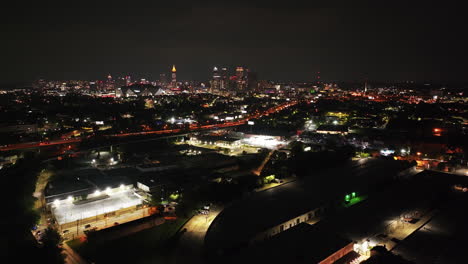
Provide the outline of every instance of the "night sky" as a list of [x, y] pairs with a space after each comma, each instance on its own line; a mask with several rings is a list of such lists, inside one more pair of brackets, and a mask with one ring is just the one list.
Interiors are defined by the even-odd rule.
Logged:
[[415, 9], [404, 6], [379, 8], [287, 8], [283, 7], [255, 8], [253, 4], [235, 7], [212, 6], [208, 4], [184, 5], [177, 7], [165, 7], [157, 0], [151, 5], [128, 1], [123, 4], [115, 2], [100, 6], [93, 4], [70, 4], [66, 0], [60, 5], [47, 5], [43, 2], [32, 4], [22, 2], [16, 7], [3, 7], [1, 13], [1, 64], [0, 83], [31, 81], [40, 77], [51, 80], [76, 79], [103, 79], [109, 73], [115, 76], [127, 74], [141, 78], [158, 79], [161, 72], [169, 72], [171, 65], [176, 64], [178, 71], [178, 79], [191, 80], [207, 80], [214, 65], [231, 67], [243, 64], [258, 73], [260, 79], [284, 80], [314, 80], [317, 71], [321, 71], [322, 78], [330, 80], [361, 80], [365, 79], [385, 81], [404, 80], [427, 81], [468, 81], [466, 65], [468, 57], [466, 34], [467, 17], [462, 8], [421, 8]]

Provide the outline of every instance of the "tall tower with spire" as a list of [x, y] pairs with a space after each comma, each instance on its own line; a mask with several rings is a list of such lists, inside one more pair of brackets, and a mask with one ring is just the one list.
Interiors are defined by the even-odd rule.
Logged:
[[220, 90], [221, 82], [221, 75], [220, 75], [217, 67], [214, 67], [213, 70], [213, 77], [211, 81], [211, 92], [218, 92]]
[[172, 73], [172, 79], [171, 84], [172, 88], [176, 88], [177, 86], [176, 72], [176, 68], [174, 64], [171, 71]]
[[364, 90], [364, 94], [367, 94], [368, 88], [367, 78], [365, 81]]

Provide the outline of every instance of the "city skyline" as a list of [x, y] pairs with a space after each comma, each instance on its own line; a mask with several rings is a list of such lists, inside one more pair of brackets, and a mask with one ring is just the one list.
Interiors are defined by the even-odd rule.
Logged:
[[44, 7], [33, 5], [26, 7], [13, 7], [3, 19], [7, 21], [4, 31], [7, 41], [0, 43], [4, 59], [1, 82], [6, 83], [32, 81], [39, 78], [54, 79], [96, 79], [110, 72], [123, 74], [136, 73], [156, 79], [159, 74], [167, 71], [167, 66], [174, 64], [180, 67], [179, 79], [190, 80], [204, 80], [210, 77], [209, 69], [216, 65], [222, 65], [231, 68], [246, 64], [260, 74], [260, 79], [308, 81], [314, 78], [317, 71], [322, 72], [323, 78], [343, 81], [367, 79], [387, 81], [396, 80], [431, 81], [468, 81], [462, 66], [467, 57], [465, 46], [466, 40], [457, 33], [463, 29], [464, 16], [456, 16], [457, 10], [424, 8], [416, 9], [376, 8], [335, 9], [319, 8], [243, 8], [207, 7], [191, 5], [181, 8], [150, 6], [144, 8], [111, 6], [98, 4], [91, 9], [81, 6], [70, 8], [59, 6]]
[[200, 1], [136, 3], [70, 2], [12, 3], [2, 8], [0, 54], [0, 173], [5, 189], [2, 244], [2, 254], [17, 263], [46, 263], [50, 264], [123, 263], [201, 263], [391, 264], [464, 263], [468, 257], [465, 247], [468, 243], [468, 215], [462, 210], [468, 203], [468, 77], [465, 64], [468, 59], [468, 41], [463, 35], [468, 19], [463, 9], [455, 7], [393, 6], [377, 2], [367, 6], [352, 2], [340, 7], [268, 2], [268, 7], [259, 1], [204, 3]]

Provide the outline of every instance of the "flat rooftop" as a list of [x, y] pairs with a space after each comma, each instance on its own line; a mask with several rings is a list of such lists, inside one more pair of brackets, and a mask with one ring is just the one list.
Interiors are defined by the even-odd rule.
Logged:
[[77, 220], [95, 216], [106, 213], [115, 211], [121, 209], [131, 207], [142, 203], [142, 199], [134, 194], [133, 190], [125, 190], [118, 193], [113, 194], [107, 198], [82, 204], [75, 205], [71, 202], [64, 200], [57, 205], [53, 204], [52, 211], [56, 218], [59, 224], [69, 223]]
[[380, 159], [369, 159], [365, 162], [350, 162], [346, 165], [340, 167], [318, 172], [305, 178], [270, 189], [262, 192], [254, 193], [224, 209], [212, 223], [205, 238], [207, 248], [215, 250], [225, 248], [234, 248], [246, 243], [257, 234], [309, 211], [325, 205], [329, 202], [344, 199], [344, 195], [353, 191], [364, 192], [379, 180], [391, 178], [407, 166], [397, 161]]
[[250, 263], [318, 263], [338, 251], [350, 244], [353, 241], [341, 237], [331, 232], [323, 232], [306, 223], [300, 223], [300, 224], [288, 229], [284, 232], [280, 233], [261, 243], [255, 245], [249, 248], [234, 259], [233, 263], [240, 263], [246, 261]]
[[204, 135], [200, 136], [195, 136], [194, 138], [198, 139], [198, 140], [211, 142], [222, 141], [234, 142], [240, 140], [239, 138], [230, 137], [226, 136], [217, 136], [207, 135]]

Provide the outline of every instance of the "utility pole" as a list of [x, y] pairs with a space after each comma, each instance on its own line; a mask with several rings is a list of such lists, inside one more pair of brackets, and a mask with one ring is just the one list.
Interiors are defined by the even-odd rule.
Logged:
[[77, 219], [76, 222], [76, 234], [78, 238], [79, 226], [79, 219]]

